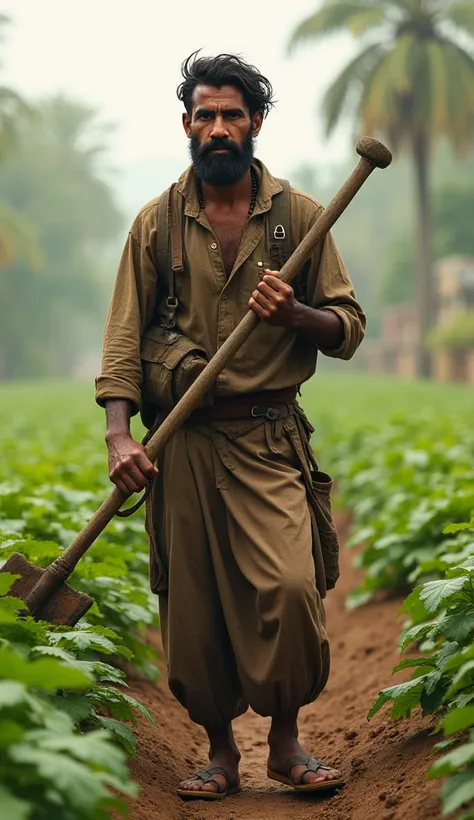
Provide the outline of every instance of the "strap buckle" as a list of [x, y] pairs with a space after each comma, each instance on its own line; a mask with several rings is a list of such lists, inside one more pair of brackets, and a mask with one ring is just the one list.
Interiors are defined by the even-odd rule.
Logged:
[[286, 232], [284, 226], [280, 224], [279, 224], [275, 226], [273, 234], [274, 239], [280, 240], [284, 240], [286, 237]]
[[165, 326], [167, 329], [171, 329], [175, 327], [175, 316], [178, 305], [178, 301], [176, 297], [168, 296], [166, 300], [166, 306], [169, 312], [167, 321]]
[[254, 418], [259, 418], [264, 417], [270, 420], [277, 420], [281, 415], [281, 409], [274, 407], [268, 407], [264, 405], [255, 405], [251, 410], [251, 416]]

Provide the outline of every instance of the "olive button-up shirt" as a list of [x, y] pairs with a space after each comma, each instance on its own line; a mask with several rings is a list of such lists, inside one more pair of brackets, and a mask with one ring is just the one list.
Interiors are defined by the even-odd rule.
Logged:
[[[191, 165], [178, 181], [178, 193], [184, 200], [184, 244], [187, 263], [185, 270], [176, 276], [176, 294], [179, 303], [175, 329], [203, 347], [210, 359], [247, 313], [249, 300], [259, 281], [263, 268], [271, 268], [264, 224], [265, 213], [272, 207], [272, 198], [282, 190], [281, 185], [257, 159], [254, 166], [259, 178], [259, 188], [254, 212], [244, 227], [237, 256], [230, 276], [226, 275], [218, 240], [198, 202], [195, 173]], [[108, 399], [129, 399], [133, 414], [142, 408], [142, 373], [140, 353], [141, 338], [145, 330], [157, 317], [158, 282], [167, 274], [157, 268], [157, 198], [143, 207], [133, 222], [124, 248], [106, 321], [101, 374], [96, 380], [96, 401], [103, 406]], [[216, 396], [225, 396], [286, 388], [306, 382], [315, 373], [318, 351], [314, 344], [292, 329], [271, 326], [262, 321], [227, 366], [217, 381]], [[366, 320], [343, 262], [329, 233], [316, 249], [309, 263], [307, 278], [307, 302], [311, 307], [335, 312], [343, 321], [344, 341], [338, 349], [319, 348], [324, 355], [344, 359], [351, 358], [363, 339]], [[294, 248], [298, 245], [323, 212], [323, 207], [309, 196], [291, 187], [291, 237]]]

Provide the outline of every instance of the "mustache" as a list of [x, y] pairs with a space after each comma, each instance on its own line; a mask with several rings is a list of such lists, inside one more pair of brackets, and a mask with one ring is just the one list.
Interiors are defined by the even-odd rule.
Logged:
[[202, 144], [199, 149], [199, 155], [204, 156], [215, 150], [230, 150], [240, 156], [243, 152], [242, 147], [236, 142], [230, 139], [224, 138], [213, 138]]

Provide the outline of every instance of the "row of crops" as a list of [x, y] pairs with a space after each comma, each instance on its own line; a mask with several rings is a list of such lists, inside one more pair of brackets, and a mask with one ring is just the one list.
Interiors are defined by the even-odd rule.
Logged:
[[431, 777], [444, 777], [441, 794], [445, 815], [463, 808], [463, 820], [474, 819], [474, 588], [474, 398], [471, 390], [444, 385], [406, 384], [351, 376], [347, 379], [327, 379], [320, 390], [316, 381], [308, 388], [304, 403], [316, 427], [315, 447], [337, 478], [340, 504], [352, 513], [355, 528], [350, 544], [364, 546], [357, 554], [356, 564], [364, 570], [362, 583], [347, 601], [353, 608], [390, 589], [404, 593], [406, 618], [400, 638], [400, 650], [405, 655], [394, 671], [412, 669], [411, 679], [381, 692], [369, 712], [369, 718], [389, 702], [393, 719], [408, 718], [414, 709], [421, 708], [424, 715], [438, 714], [439, 743], [435, 747], [438, 754], [427, 774]]
[[[439, 714], [439, 752], [428, 774], [434, 777], [447, 775], [441, 790], [446, 814], [464, 806], [464, 818], [474, 818], [468, 807], [474, 796], [474, 460], [473, 400], [468, 389], [434, 385], [414, 385], [346, 375], [317, 377], [304, 391], [303, 404], [316, 428], [314, 445], [323, 469], [330, 469], [338, 479], [339, 503], [352, 512], [355, 527], [352, 543], [365, 545], [356, 555], [365, 577], [347, 604], [359, 606], [392, 588], [405, 593], [406, 620], [399, 644], [404, 656], [399, 668], [412, 669], [411, 679], [381, 692], [370, 714], [388, 704], [393, 718], [407, 718], [414, 709]], [[155, 620], [156, 603], [148, 588], [148, 558], [141, 514], [129, 519], [115, 519], [80, 563], [70, 583], [94, 598], [94, 606], [74, 629], [54, 627], [18, 614], [19, 600], [0, 597], [0, 817], [11, 820], [106, 820], [112, 809], [125, 812], [125, 800], [138, 792], [129, 775], [128, 758], [136, 753], [132, 726], [140, 713], [153, 720], [141, 705], [127, 695], [126, 671], [132, 666], [142, 675], [156, 676], [156, 664], [145, 634]], [[16, 550], [43, 567], [68, 545], [108, 493], [103, 413], [94, 406], [92, 388], [75, 385], [4, 388], [0, 395], [0, 563]], [[0, 573], [0, 596], [5, 594], [14, 579]]]
[[[126, 670], [132, 666], [144, 675], [157, 676], [152, 651], [146, 640], [146, 631], [155, 620], [156, 602], [149, 592], [146, 544], [140, 515], [129, 519], [116, 519], [80, 563], [71, 580], [72, 587], [88, 593], [96, 602], [77, 627], [52, 627], [49, 623], [37, 622], [20, 611], [22, 602], [11, 597], [0, 597], [0, 816], [5, 820], [107, 820], [111, 809], [125, 813], [125, 798], [136, 795], [137, 787], [129, 777], [128, 758], [135, 755], [135, 739], [131, 728], [140, 713], [152, 720], [146, 709], [127, 694]], [[19, 551], [35, 564], [45, 566], [69, 544], [110, 490], [106, 469], [106, 455], [103, 440], [103, 413], [94, 407], [92, 391], [80, 386], [47, 386], [1, 390], [0, 409], [0, 564], [14, 551]], [[7, 594], [14, 578], [5, 573], [0, 574], [0, 596]]]

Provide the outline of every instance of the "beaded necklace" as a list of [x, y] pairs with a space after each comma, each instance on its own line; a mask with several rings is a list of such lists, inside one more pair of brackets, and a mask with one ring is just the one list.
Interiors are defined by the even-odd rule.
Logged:
[[[256, 173], [251, 166], [252, 190], [250, 206], [248, 212], [248, 218], [251, 216], [255, 208], [258, 191], [258, 178]], [[200, 179], [197, 179], [197, 194], [200, 210], [204, 210], [204, 201], [202, 187]]]

